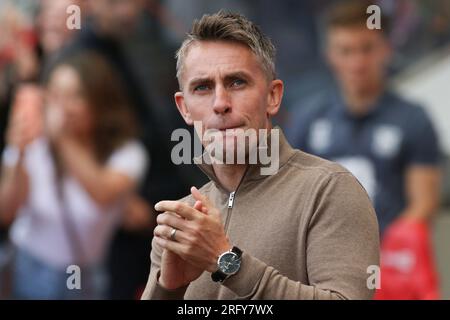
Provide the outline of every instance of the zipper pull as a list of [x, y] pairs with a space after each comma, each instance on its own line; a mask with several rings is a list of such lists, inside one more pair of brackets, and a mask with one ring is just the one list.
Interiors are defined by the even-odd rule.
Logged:
[[233, 207], [234, 199], [235, 192], [234, 191], [230, 193], [228, 203], [228, 208], [232, 208]]

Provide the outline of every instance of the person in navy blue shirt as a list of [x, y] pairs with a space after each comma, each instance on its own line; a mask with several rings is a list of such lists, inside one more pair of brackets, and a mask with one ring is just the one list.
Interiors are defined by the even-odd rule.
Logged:
[[[400, 216], [416, 219], [428, 220], [439, 205], [439, 153], [438, 140], [432, 124], [424, 109], [401, 98], [387, 88], [386, 72], [392, 52], [383, 25], [381, 30], [371, 30], [367, 28], [367, 6], [363, 0], [344, 5], [338, 5], [329, 11], [326, 21], [326, 52], [328, 61], [337, 81], [336, 87], [319, 96], [310, 99], [295, 110], [287, 129], [287, 136], [293, 146], [302, 150], [339, 163], [351, 171], [365, 188], [374, 204], [382, 234], [390, 224]], [[382, 23], [388, 23], [382, 19]]]

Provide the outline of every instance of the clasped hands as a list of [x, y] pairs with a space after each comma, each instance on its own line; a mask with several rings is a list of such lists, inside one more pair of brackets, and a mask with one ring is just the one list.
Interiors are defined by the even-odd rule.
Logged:
[[[154, 240], [163, 250], [160, 274], [158, 281], [165, 289], [175, 289], [187, 285], [199, 277], [204, 271], [213, 272], [217, 270], [217, 260], [220, 254], [231, 249], [232, 245], [226, 235], [219, 211], [206, 196], [202, 195], [197, 188], [191, 187], [191, 194], [196, 201], [193, 207], [179, 201], [160, 201], [155, 206], [155, 211], [165, 211], [157, 217], [157, 226], [154, 230]], [[176, 231], [174, 237], [174, 228]]]

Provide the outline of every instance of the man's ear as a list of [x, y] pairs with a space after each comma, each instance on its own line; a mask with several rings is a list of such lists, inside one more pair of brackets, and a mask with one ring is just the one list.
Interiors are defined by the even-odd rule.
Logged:
[[271, 82], [269, 90], [268, 101], [267, 114], [271, 117], [275, 116], [278, 112], [280, 108], [283, 95], [284, 87], [282, 80], [276, 79]]
[[174, 96], [175, 100], [178, 110], [185, 121], [188, 125], [193, 125], [193, 121], [191, 117], [190, 113], [186, 105], [184, 100], [184, 96], [182, 92], [176, 92]]

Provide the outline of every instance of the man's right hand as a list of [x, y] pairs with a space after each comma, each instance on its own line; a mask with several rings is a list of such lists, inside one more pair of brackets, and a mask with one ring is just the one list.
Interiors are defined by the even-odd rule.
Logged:
[[[201, 269], [192, 265], [184, 260], [176, 254], [168, 250], [164, 250], [162, 255], [160, 276], [158, 280], [159, 284], [166, 289], [173, 290], [187, 285], [191, 282], [197, 279], [205, 271]], [[195, 209], [200, 211], [206, 214], [206, 208], [203, 207], [201, 202], [197, 201], [194, 206]]]
[[164, 250], [162, 256], [161, 267], [161, 271], [160, 276], [158, 280], [159, 284], [166, 289], [173, 290], [187, 285], [196, 279], [202, 274], [204, 270], [198, 268], [190, 264], [174, 253], [168, 250]]

